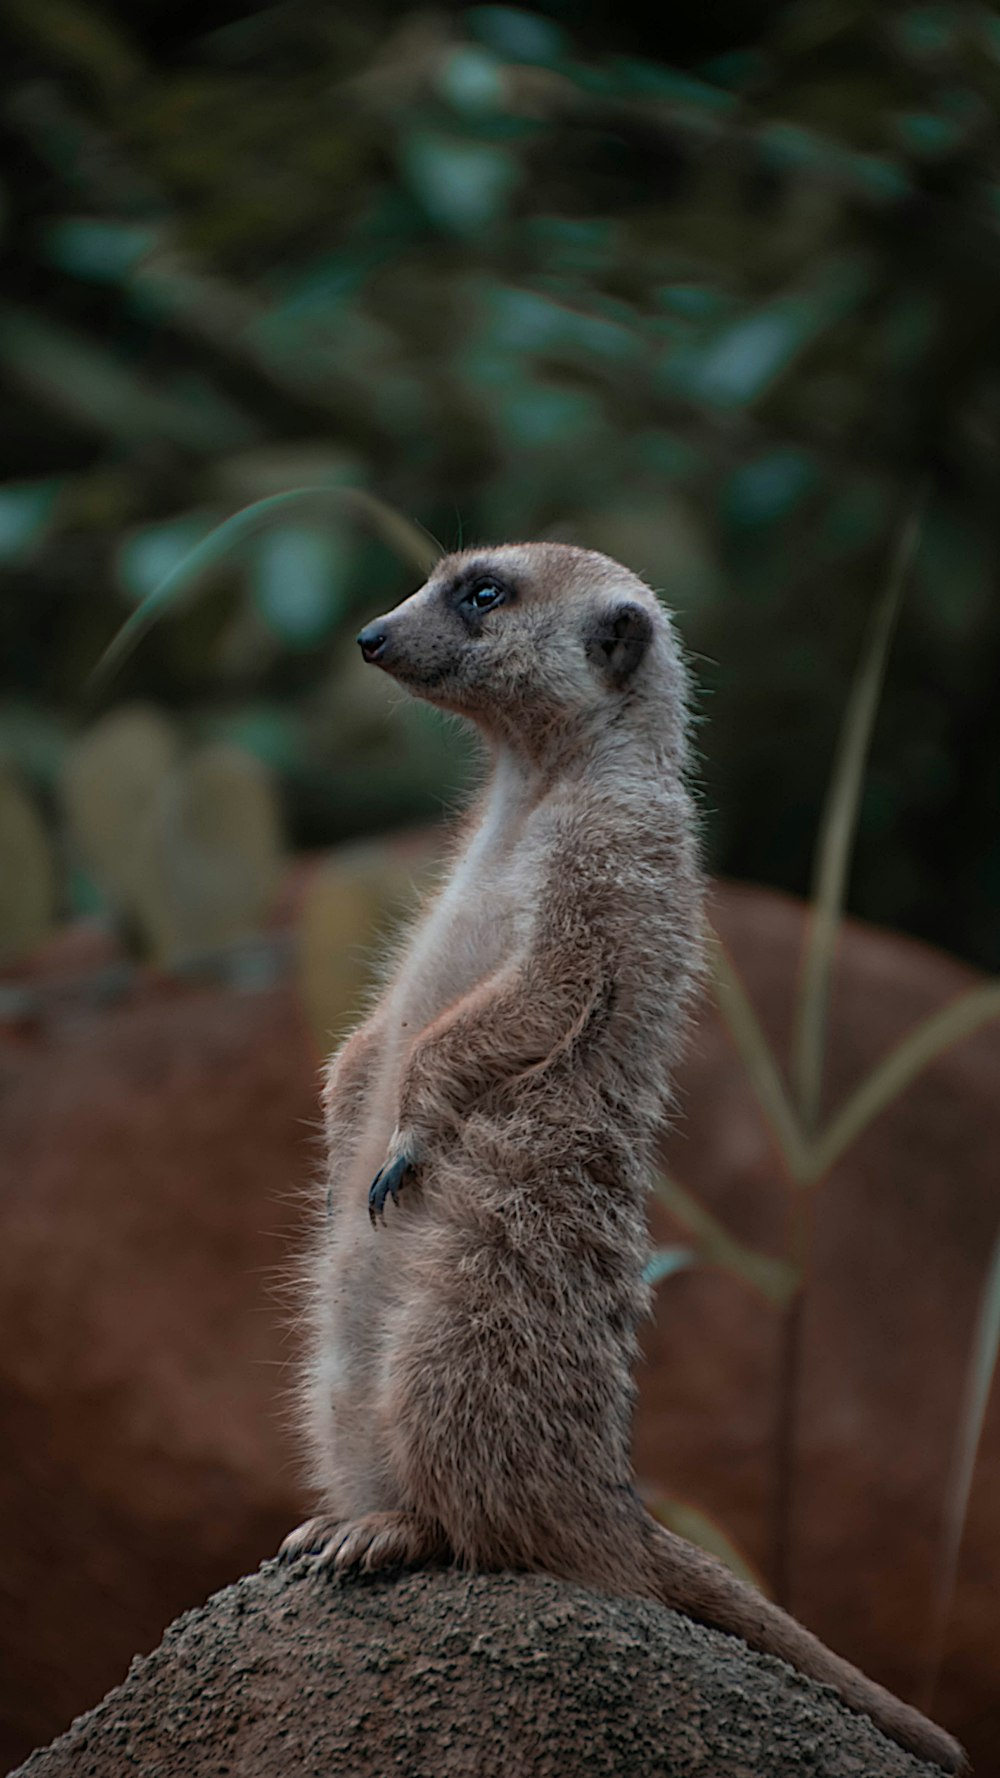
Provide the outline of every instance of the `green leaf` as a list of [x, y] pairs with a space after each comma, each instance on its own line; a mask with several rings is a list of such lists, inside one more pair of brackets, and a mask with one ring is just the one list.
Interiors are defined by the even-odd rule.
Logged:
[[445, 230], [461, 236], [475, 234], [497, 221], [504, 213], [520, 177], [520, 167], [513, 154], [501, 147], [418, 130], [405, 136], [400, 151], [400, 161], [405, 177], [432, 221]]
[[895, 121], [895, 132], [901, 143], [921, 158], [933, 160], [946, 156], [962, 143], [967, 133], [966, 127], [961, 121], [932, 113], [910, 113], [899, 115]]
[[539, 65], [552, 65], [567, 52], [569, 45], [567, 34], [549, 19], [521, 8], [498, 5], [472, 7], [464, 15], [467, 26], [476, 37], [508, 60]]
[[667, 380], [692, 399], [723, 410], [747, 406], [758, 400], [782, 377], [803, 351], [858, 305], [871, 280], [860, 262], [840, 261], [827, 266], [815, 288], [783, 296], [729, 324], [700, 350], [679, 353], [666, 367]]
[[611, 66], [618, 85], [624, 93], [663, 102], [668, 105], [680, 105], [716, 115], [730, 113], [737, 103], [735, 96], [723, 87], [716, 86], [668, 66], [641, 58], [618, 56], [612, 59]]
[[176, 571], [213, 527], [216, 518], [208, 514], [188, 513], [176, 518], [139, 528], [124, 538], [118, 549], [117, 567], [122, 586], [133, 600], [140, 601], [150, 596], [161, 582]]
[[66, 484], [64, 478], [50, 478], [45, 480], [3, 484], [0, 488], [0, 562], [14, 563], [26, 558], [43, 539], [50, 525], [59, 495]]
[[788, 516], [817, 483], [818, 473], [816, 462], [809, 452], [797, 447], [786, 447], [769, 452], [742, 465], [729, 477], [722, 494], [723, 513], [729, 522], [738, 526], [751, 527], [776, 523]]
[[441, 94], [457, 111], [475, 116], [496, 111], [501, 107], [504, 96], [503, 70], [495, 56], [485, 50], [461, 44], [445, 57], [437, 74], [437, 86]]
[[329, 634], [345, 607], [345, 585], [350, 569], [351, 553], [349, 547], [328, 530], [300, 523], [282, 525], [264, 533], [254, 544], [251, 562], [251, 583], [254, 601], [267, 626], [283, 641], [296, 648], [314, 647]]
[[693, 1250], [679, 1247], [668, 1247], [654, 1250], [644, 1269], [644, 1280], [650, 1284], [654, 1285], [696, 1264], [696, 1256]]
[[942, 1659], [945, 1635], [955, 1586], [959, 1558], [979, 1446], [1000, 1352], [1000, 1238], [997, 1234], [979, 1303], [976, 1324], [968, 1359], [950, 1475], [945, 1498], [944, 1529], [938, 1553], [933, 1604], [929, 1624], [925, 1662], [923, 1707], [930, 1709]]
[[68, 217], [50, 223], [43, 233], [43, 246], [48, 261], [84, 281], [121, 285], [157, 243], [158, 233], [154, 228], [99, 218]]
[[820, 1102], [830, 986], [837, 935], [843, 912], [866, 764], [889, 651], [906, 582], [919, 546], [922, 505], [920, 501], [903, 528], [883, 593], [875, 608], [845, 713], [821, 824], [816, 856], [811, 918], [803, 963], [794, 1029], [792, 1073], [802, 1123], [808, 1133], [815, 1128]]

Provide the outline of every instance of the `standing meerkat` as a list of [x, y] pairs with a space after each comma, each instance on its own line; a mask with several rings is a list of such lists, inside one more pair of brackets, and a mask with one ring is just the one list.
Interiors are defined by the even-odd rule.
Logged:
[[362, 653], [412, 692], [475, 723], [492, 755], [492, 772], [444, 885], [425, 913], [375, 1011], [328, 1065], [324, 1095], [330, 1174], [329, 1210], [312, 1259], [312, 1345], [306, 1393], [315, 1478], [326, 1510], [287, 1538], [282, 1552], [343, 1572], [451, 1559], [476, 1570], [538, 1570], [621, 1595], [651, 1598], [749, 1642], [832, 1687], [904, 1746], [953, 1772], [964, 1766], [955, 1740], [860, 1673], [714, 1559], [655, 1523], [634, 1492], [629, 1449], [637, 1323], [648, 1312], [646, 1190], [701, 960], [702, 881], [687, 771], [686, 677], [671, 625], [654, 594], [624, 567], [597, 553], [546, 542], [447, 556], [419, 591], [359, 634]]

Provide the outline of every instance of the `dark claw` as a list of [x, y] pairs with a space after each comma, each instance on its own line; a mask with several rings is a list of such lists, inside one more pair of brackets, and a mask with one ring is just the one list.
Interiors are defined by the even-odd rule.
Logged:
[[412, 1171], [412, 1164], [404, 1155], [381, 1169], [373, 1182], [369, 1192], [369, 1215], [374, 1228], [380, 1219], [384, 1222], [384, 1210], [386, 1199], [390, 1195], [397, 1206], [399, 1191], [407, 1174]]

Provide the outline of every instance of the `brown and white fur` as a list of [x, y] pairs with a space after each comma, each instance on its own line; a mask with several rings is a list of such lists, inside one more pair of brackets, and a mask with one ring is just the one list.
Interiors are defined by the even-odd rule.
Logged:
[[869, 1680], [715, 1560], [654, 1523], [634, 1493], [629, 1447], [637, 1325], [647, 1312], [645, 1193], [700, 963], [702, 883], [688, 788], [685, 674], [669, 620], [651, 591], [625, 568], [598, 554], [552, 543], [468, 551], [443, 559], [422, 589], [361, 633], [362, 652], [414, 693], [474, 721], [492, 754], [492, 771], [449, 877], [421, 921], [377, 1009], [330, 1062], [325, 1089], [331, 1208], [314, 1256], [308, 1426], [325, 1513], [292, 1533], [282, 1550], [343, 1572], [450, 1559], [476, 1570], [539, 1570], [611, 1592], [657, 1599], [826, 1681], [900, 1743], [951, 1771], [963, 1767], [962, 1751], [949, 1736]]

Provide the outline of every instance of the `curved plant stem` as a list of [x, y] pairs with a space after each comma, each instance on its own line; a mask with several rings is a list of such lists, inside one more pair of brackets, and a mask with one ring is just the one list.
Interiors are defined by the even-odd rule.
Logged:
[[976, 1325], [969, 1358], [945, 1504], [943, 1531], [937, 1555], [937, 1569], [924, 1658], [921, 1706], [926, 1712], [931, 1709], [944, 1654], [945, 1638], [957, 1576], [959, 1559], [982, 1428], [1000, 1352], [1000, 1236], [998, 1232], [979, 1303]]
[[288, 507], [336, 503], [346, 506], [370, 524], [392, 550], [421, 574], [428, 573], [441, 552], [422, 529], [366, 489], [314, 486], [289, 490], [263, 498], [231, 515], [197, 544], [146, 597], [117, 632], [92, 671], [88, 683], [91, 692], [102, 687], [121, 666], [162, 613], [195, 588], [204, 575], [249, 536], [266, 527]]

